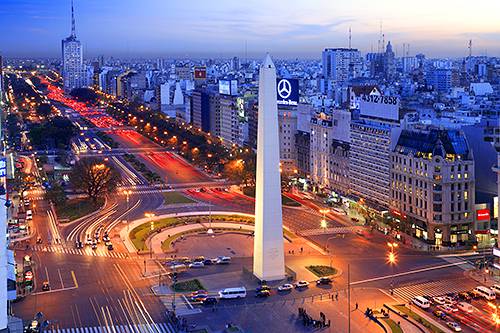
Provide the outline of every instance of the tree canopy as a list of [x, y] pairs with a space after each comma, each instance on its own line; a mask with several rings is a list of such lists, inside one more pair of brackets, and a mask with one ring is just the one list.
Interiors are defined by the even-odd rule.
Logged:
[[105, 196], [115, 190], [120, 180], [120, 175], [114, 167], [101, 159], [95, 158], [83, 158], [78, 161], [73, 168], [70, 177], [70, 181], [74, 188], [83, 190], [92, 201], [96, 202], [100, 198]]

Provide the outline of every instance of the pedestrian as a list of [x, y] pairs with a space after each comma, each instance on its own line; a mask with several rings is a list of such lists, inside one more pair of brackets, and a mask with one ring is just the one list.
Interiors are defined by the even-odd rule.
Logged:
[[336, 292], [335, 298], [338, 302], [338, 292]]
[[303, 253], [303, 247], [301, 247], [300, 250], [301, 253]]
[[358, 308], [358, 303], [356, 302], [355, 307], [356, 311]]

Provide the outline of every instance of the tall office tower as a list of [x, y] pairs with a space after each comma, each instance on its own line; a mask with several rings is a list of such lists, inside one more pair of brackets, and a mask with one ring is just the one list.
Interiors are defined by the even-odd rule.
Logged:
[[271, 58], [268, 53], [259, 71], [259, 102], [257, 148], [256, 187], [255, 222], [255, 229], [253, 263], [253, 273], [258, 279], [268, 281], [284, 279], [285, 275], [283, 229], [281, 192], [281, 179], [279, 169], [279, 137], [276, 80], [276, 70]]
[[73, 89], [81, 87], [85, 85], [85, 71], [83, 61], [83, 51], [81, 43], [76, 37], [75, 28], [75, 24], [73, 2], [71, 3], [71, 14], [72, 18], [71, 23], [71, 35], [68, 37], [62, 40], [62, 71], [65, 91], [69, 92]]
[[346, 48], [326, 48], [322, 54], [322, 61], [323, 77], [325, 81], [325, 89], [330, 95], [337, 91], [350, 79], [360, 76], [362, 69], [362, 61], [360, 51], [356, 49]]

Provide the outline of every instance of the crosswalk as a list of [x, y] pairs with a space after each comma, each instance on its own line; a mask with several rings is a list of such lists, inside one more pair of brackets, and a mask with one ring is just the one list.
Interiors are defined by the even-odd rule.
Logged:
[[152, 324], [124, 325], [116, 325], [103, 327], [103, 326], [88, 327], [66, 328], [49, 328], [45, 330], [45, 332], [58, 333], [175, 333], [176, 331], [173, 326], [169, 323], [154, 323]]
[[119, 259], [123, 259], [130, 258], [130, 255], [128, 253], [112, 251], [105, 250], [101, 249], [97, 249], [93, 250], [89, 248], [80, 249], [63, 247], [64, 246], [48, 245], [36, 245], [32, 247], [34, 251], [44, 252], [61, 253], [67, 254], [88, 256], [105, 257], [115, 258]]
[[416, 284], [395, 288], [394, 289], [394, 296], [395, 296], [403, 300], [408, 301], [412, 298], [416, 296], [432, 296], [430, 297], [441, 296], [450, 293], [454, 293], [466, 291], [473, 289], [476, 285], [474, 282], [467, 278], [459, 278], [459, 279], [439, 281], [433, 281]]

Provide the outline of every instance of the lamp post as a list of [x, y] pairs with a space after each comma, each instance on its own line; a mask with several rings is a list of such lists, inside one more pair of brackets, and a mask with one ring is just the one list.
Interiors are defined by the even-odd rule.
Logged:
[[[152, 255], [153, 251], [151, 244], [152, 246], [152, 235], [150, 235], [149, 239], [149, 243], [150, 259], [152, 259]], [[150, 212], [146, 212], [148, 213], [145, 213], [145, 217], [152, 219], [155, 216], [155, 214]], [[154, 221], [152, 220], [150, 222], [150, 228], [151, 234], [153, 230], [154, 232]]]
[[398, 246], [398, 243], [394, 242], [388, 242], [387, 244], [390, 249], [389, 253], [388, 254], [388, 262], [391, 266], [392, 271], [391, 278], [391, 284], [390, 288], [391, 294], [392, 295], [394, 291], [394, 266], [396, 265], [397, 259], [396, 255], [395, 250]]
[[328, 226], [328, 224], [326, 218], [326, 214], [329, 213], [330, 210], [328, 209], [322, 209], [318, 211], [323, 214], [323, 215], [322, 219], [320, 223], [320, 227], [323, 229], [323, 233], [324, 231], [325, 233]]
[[123, 192], [126, 196], [126, 202], [127, 206], [126, 215], [127, 229], [127, 233], [129, 230], [129, 196], [131, 195], [132, 191], [130, 190], [126, 190]]

